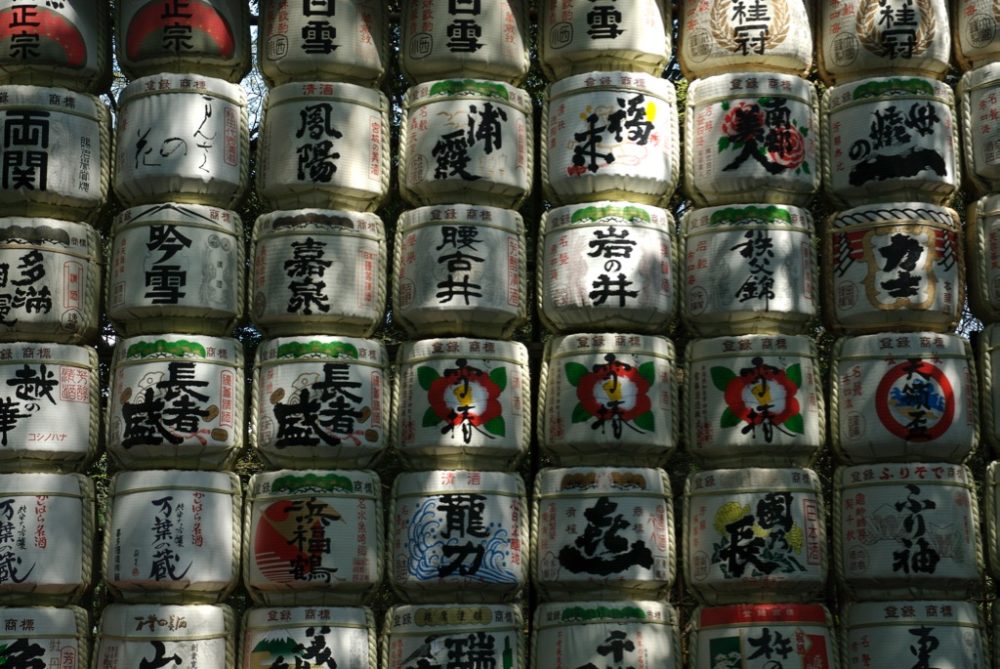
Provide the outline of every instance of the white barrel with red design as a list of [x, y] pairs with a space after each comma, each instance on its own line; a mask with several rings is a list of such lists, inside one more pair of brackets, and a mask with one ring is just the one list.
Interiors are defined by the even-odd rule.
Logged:
[[109, 0], [4, 0], [0, 5], [0, 84], [30, 84], [46, 86], [63, 86], [80, 92], [99, 94], [107, 89], [112, 77], [111, 36], [111, 13]]
[[960, 67], [966, 71], [987, 65], [1000, 58], [1000, 6], [988, 0], [957, 0], [953, 5], [951, 25], [955, 59]]
[[400, 61], [403, 72], [412, 80], [418, 82], [449, 78], [467, 77], [517, 83], [526, 76], [530, 65], [529, 40], [530, 21], [527, 0], [407, 0], [402, 3]]
[[629, 70], [660, 76], [670, 59], [672, 51], [672, 2], [665, 0], [631, 0], [625, 3], [614, 0], [541, 0], [540, 5], [539, 37], [540, 45], [540, 64], [545, 75], [552, 80], [595, 70]]
[[947, 0], [841, 0], [837, 3], [825, 2], [818, 5], [819, 14], [817, 44], [819, 73], [827, 84], [840, 83], [868, 76], [923, 76], [943, 79], [949, 70], [951, 53], [951, 21], [958, 20], [957, 11], [950, 14]]
[[121, 602], [216, 602], [226, 598], [238, 582], [241, 541], [241, 483], [233, 472], [162, 470], [120, 471], [112, 478], [109, 493], [109, 516], [103, 544], [103, 575], [108, 587]]
[[952, 88], [946, 83], [922, 77], [888, 76], [880, 78], [870, 78], [828, 88], [821, 104], [823, 180], [825, 192], [836, 204], [849, 207], [866, 203], [911, 200], [936, 204], [948, 204], [961, 188], [961, 162], [959, 158], [958, 121]]
[[120, 213], [112, 225], [109, 269], [105, 292], [108, 316], [118, 332], [126, 336], [165, 332], [217, 335], [227, 335], [243, 316], [245, 284], [245, 257], [242, 222], [237, 212], [206, 206], [170, 202], [129, 208]]
[[118, 339], [111, 364], [110, 394], [105, 428], [108, 453], [115, 462], [128, 469], [163, 467], [191, 469], [224, 469], [230, 467], [243, 444], [244, 424], [244, 362], [242, 344], [235, 339], [183, 334], [156, 334]]
[[293, 468], [368, 467], [377, 460], [388, 446], [390, 429], [390, 397], [389, 362], [383, 344], [377, 340], [332, 336], [314, 335], [276, 338], [263, 341], [258, 348], [255, 362], [251, 433], [255, 452], [268, 466]]
[[598, 333], [554, 337], [547, 342], [540, 373], [538, 411], [540, 448], [555, 462], [562, 465], [661, 466], [679, 444], [679, 372], [673, 343], [665, 337], [620, 333]]
[[256, 669], [297, 662], [304, 668], [313, 662], [329, 667], [331, 662], [342, 669], [378, 669], [378, 659], [375, 617], [371, 609], [367, 607], [324, 606], [263, 607], [247, 609], [243, 617], [241, 637], [240, 669]]
[[519, 474], [476, 470], [433, 470], [400, 473], [394, 481], [389, 514], [387, 580], [397, 595], [408, 602], [457, 602], [515, 601], [529, 580], [530, 512], [523, 480]]
[[723, 74], [693, 81], [689, 85], [685, 104], [684, 189], [697, 205], [755, 202], [779, 203], [806, 206], [820, 187], [819, 99], [812, 83], [797, 76], [773, 72], [741, 73]]
[[663, 206], [670, 200], [679, 181], [681, 154], [675, 89], [670, 81], [641, 72], [613, 71], [578, 74], [555, 82], [549, 86], [542, 115], [540, 144], [541, 176], [546, 199], [557, 204], [613, 199]]
[[0, 608], [0, 617], [4, 622], [4, 629], [0, 630], [0, 646], [4, 647], [5, 659], [30, 661], [35, 660], [42, 663], [39, 667], [59, 667], [63, 669], [87, 669], [90, 665], [91, 641], [91, 625], [87, 611], [77, 606], [55, 607], [31, 605], [20, 607], [6, 605]]
[[250, 12], [248, 3], [243, 0], [117, 0], [114, 26], [117, 62], [123, 73], [130, 80], [160, 72], [195, 72], [237, 83], [248, 73], [251, 65]]
[[307, 207], [361, 211], [373, 211], [388, 192], [390, 171], [388, 99], [382, 92], [353, 84], [338, 82], [311, 81], [283, 84], [270, 89], [264, 103], [264, 113], [258, 148], [255, 180], [256, 192], [268, 209], [298, 209]]
[[259, 9], [259, 32], [257, 38], [257, 60], [262, 75], [271, 87], [292, 82], [321, 80], [350, 82], [370, 86], [378, 86], [388, 65], [388, 19], [382, 0], [323, 0], [307, 3], [290, 0], [262, 0]]
[[12, 473], [0, 475], [0, 553], [4, 566], [0, 576], [0, 596], [6, 605], [64, 605], [77, 602], [93, 585], [93, 556], [95, 532], [95, 495], [93, 481], [81, 474]]
[[381, 583], [384, 555], [383, 522], [380, 479], [374, 472], [361, 470], [286, 470], [256, 473], [249, 482], [243, 530], [243, 582], [255, 602], [261, 605], [350, 604], [361, 603]]
[[1000, 189], [1000, 103], [997, 98], [1000, 91], [1000, 63], [991, 63], [966, 73], [959, 82], [957, 89], [959, 116], [961, 127], [963, 167], [967, 180], [978, 194], [987, 195]]

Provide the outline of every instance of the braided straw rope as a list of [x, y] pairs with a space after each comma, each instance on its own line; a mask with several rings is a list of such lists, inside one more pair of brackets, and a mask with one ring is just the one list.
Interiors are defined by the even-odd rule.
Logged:
[[658, 201], [658, 206], [667, 207], [680, 182], [681, 162], [681, 140], [677, 109], [676, 88], [672, 83], [668, 82], [667, 93], [665, 97], [667, 112], [667, 122], [670, 145], [669, 150], [670, 170], [667, 186], [662, 192]]
[[[257, 500], [257, 491], [262, 477], [273, 476], [273, 472], [258, 472], [249, 478], [245, 500], [242, 511], [241, 554], [241, 580], [253, 603], [257, 605], [266, 605], [271, 604], [266, 592], [262, 591], [253, 584], [250, 568], [252, 558], [252, 544], [253, 538], [252, 527], [253, 507]], [[247, 619], [245, 614], [243, 629], [245, 634], [247, 630]], [[249, 610], [245, 613], [249, 615]]]
[[971, 401], [968, 405], [970, 409], [969, 419], [972, 426], [972, 446], [965, 460], [976, 450], [982, 447], [982, 428], [980, 424], [981, 417], [979, 413], [988, 413], [980, 411], [981, 403], [981, 388], [977, 374], [974, 352], [970, 341], [964, 338], [960, 338], [967, 364], [969, 390], [972, 396]]
[[545, 296], [551, 294], [551, 290], [547, 288], [548, 284], [546, 270], [547, 265], [546, 248], [546, 237], [548, 230], [551, 210], [542, 213], [539, 222], [537, 233], [535, 268], [535, 300], [536, 312], [544, 328], [552, 332], [559, 332], [560, 328], [550, 318], [545, 308]]
[[[695, 162], [694, 139], [696, 135], [695, 124], [696, 107], [695, 102], [698, 98], [698, 91], [704, 84], [703, 79], [695, 79], [689, 83], [685, 103], [684, 132], [682, 146], [684, 170], [684, 183], [683, 187], [686, 194], [698, 207], [708, 206], [709, 200], [706, 195], [698, 186], [693, 167]], [[685, 215], [690, 213], [690, 209]]]
[[968, 180], [981, 195], [987, 195], [991, 190], [989, 182], [980, 175], [975, 168], [975, 147], [978, 138], [973, 128], [972, 117], [972, 102], [971, 98], [972, 92], [976, 89], [971, 86], [970, 72], [967, 72], [962, 78], [958, 86], [960, 97], [958, 108], [958, 116], [957, 120], [961, 128], [961, 144], [963, 152], [963, 160], [955, 162], [963, 162], [966, 170]]
[[989, 230], [1000, 212], [994, 207], [989, 206], [997, 201], [992, 196], [985, 196], [969, 206], [966, 218], [965, 241], [966, 245], [968, 297], [973, 314], [985, 321], [994, 322], [1000, 320], [1000, 295], [992, 287], [989, 265]]
[[[380, 192], [374, 197], [369, 198], [365, 206], [358, 206], [359, 211], [372, 212], [378, 207], [389, 192], [391, 172], [390, 140], [389, 101], [385, 93], [379, 91], [381, 119], [381, 127], [379, 152], [380, 164]], [[383, 305], [384, 303], [384, 285], [381, 289]], [[400, 143], [401, 151], [405, 151], [405, 144]], [[402, 174], [400, 174], [400, 189], [402, 192]], [[401, 158], [400, 168], [405, 164]], [[384, 243], [385, 235], [383, 231], [382, 238]], [[406, 128], [403, 124], [401, 131]], [[382, 257], [386, 257], [383, 252]]]
[[[240, 85], [239, 92], [240, 125], [239, 130], [239, 177], [238, 186], [226, 202], [226, 208], [231, 209], [235, 207], [243, 200], [249, 185], [249, 162], [250, 143], [249, 136], [248, 103], [244, 89]], [[245, 245], [237, 244], [241, 252]]]
[[[843, 462], [850, 462], [851, 460], [842, 443], [839, 427], [840, 418], [839, 413], [840, 409], [839, 402], [839, 382], [840, 376], [838, 363], [843, 355], [843, 347], [848, 337], [838, 337], [835, 341], [831, 351], [829, 381], [829, 394], [828, 440], [834, 454]], [[838, 573], [842, 573], [840, 569], [842, 565], [837, 565]]]
[[[269, 135], [265, 130], [269, 127], [270, 110], [274, 88], [269, 88], [265, 93], [261, 104], [259, 116], [259, 128], [255, 160], [256, 169], [254, 175], [254, 190], [261, 202], [263, 211], [272, 211], [280, 208], [274, 200], [266, 194], [266, 175], [268, 171]], [[258, 240], [260, 222], [264, 215], [260, 215], [255, 222], [252, 238], [252, 246], [255, 258]], [[260, 268], [255, 268], [255, 275]], [[251, 316], [253, 315], [251, 306]]]
[[98, 329], [100, 317], [101, 297], [101, 286], [103, 270], [102, 263], [104, 256], [104, 246], [99, 233], [92, 226], [82, 225], [83, 234], [87, 240], [87, 245], [89, 254], [84, 288], [80, 322], [78, 328], [67, 337], [66, 342], [76, 344], [91, 340]]
[[844, 207], [851, 206], [832, 188], [833, 178], [832, 130], [830, 126], [831, 114], [832, 94], [837, 91], [836, 87], [830, 86], [825, 91], [820, 101], [819, 118], [823, 120], [818, 126], [820, 132], [822, 185], [823, 191], [837, 206]]
[[[972, 472], [968, 466], [962, 465], [961, 468], [964, 473], [964, 477], [969, 489], [970, 513], [972, 520], [972, 527], [977, 529], [982, 527], [982, 520], [979, 509], [977, 484]], [[980, 582], [974, 590], [969, 592], [967, 596], [972, 597], [985, 590], [985, 573], [986, 565], [982, 538], [980, 531], [972, 531], [971, 533], [974, 544], [975, 561], [980, 578]], [[1000, 556], [994, 548], [998, 546], [995, 505], [987, 507], [987, 534], [990, 545], [990, 560], [997, 561], [995, 568], [991, 569], [994, 574], [1000, 573]], [[988, 469], [985, 483], [988, 487], [987, 492], [987, 497], [992, 487], [988, 481], [992, 481], [991, 474], [997, 470], [992, 463]], [[989, 522], [992, 517], [994, 522], [992, 529]]]
[[[548, 149], [549, 139], [548, 139], [550, 120], [551, 101], [553, 84], [549, 84], [546, 88], [543, 97], [542, 112], [540, 118], [541, 126], [539, 130], [538, 156], [540, 164], [540, 174], [542, 186], [543, 197], [555, 206], [566, 204], [563, 198], [553, 188], [549, 175], [550, 171]], [[542, 221], [544, 222], [547, 211], [542, 214]], [[553, 2], [556, 0], [544, 0], [544, 3]]]
[[73, 614], [75, 630], [74, 638], [76, 642], [78, 654], [76, 666], [80, 669], [84, 669], [90, 665], [92, 650], [91, 634], [90, 633], [91, 626], [88, 612], [79, 606], [72, 605], [65, 607]]
[[[846, 561], [844, 555], [845, 547], [843, 543], [843, 489], [847, 467], [839, 466], [834, 470], [833, 483], [832, 535], [833, 557], [833, 575], [839, 589], [850, 597], [856, 599], [856, 594], [847, 579]], [[839, 340], [834, 347], [841, 345]]]
[[223, 618], [223, 627], [225, 631], [225, 657], [226, 669], [235, 669], [237, 657], [236, 641], [240, 636], [237, 632], [235, 616], [231, 607], [225, 604], [217, 604], [218, 608], [221, 610]]
[[[981, 431], [985, 433], [985, 440], [994, 453], [1000, 451], [1000, 437], [997, 433], [997, 418], [994, 413], [992, 405], [996, 394], [1000, 391], [1000, 387], [995, 387], [992, 350], [996, 347], [994, 343], [1000, 334], [1000, 326], [992, 324], [986, 326], [982, 337], [978, 359], [981, 372], [981, 419], [983, 423]], [[997, 545], [991, 543], [991, 547]]]
[[[550, 457], [555, 464], [559, 464], [560, 459], [559, 454], [551, 451], [551, 443], [549, 431], [550, 422], [548, 418], [551, 409], [548, 405], [550, 372], [550, 362], [553, 352], [565, 338], [557, 336], [548, 338], [544, 345], [543, 354], [539, 370], [539, 377], [537, 386], [536, 435], [540, 451]], [[536, 483], [535, 494], [538, 492]]]
[[[1000, 574], [1000, 526], [1000, 519], [997, 512], [1000, 492], [997, 487], [1000, 483], [1000, 461], [994, 461], [987, 467], [986, 482], [986, 520], [987, 540], [990, 547], [989, 556], [989, 567], [991, 575], [996, 579]], [[977, 547], [981, 548], [981, 544], [977, 541]], [[976, 501], [975, 495], [972, 502]]]
[[95, 514], [96, 503], [94, 482], [88, 477], [81, 474], [73, 474], [79, 485], [81, 503], [82, 507], [81, 532], [81, 586], [74, 596], [74, 600], [85, 594], [94, 581], [94, 556], [96, 531]]

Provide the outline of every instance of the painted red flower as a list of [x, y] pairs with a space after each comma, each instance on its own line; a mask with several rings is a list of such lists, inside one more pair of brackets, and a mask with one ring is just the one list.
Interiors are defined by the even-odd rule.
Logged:
[[638, 432], [651, 431], [655, 428], [649, 391], [655, 376], [654, 364], [649, 362], [634, 366], [618, 361], [613, 354], [606, 354], [604, 364], [593, 365], [590, 369], [578, 363], [567, 363], [566, 368], [567, 377], [576, 388], [578, 403], [573, 412], [573, 423], [593, 420], [591, 428], [604, 430], [609, 423], [615, 438], [620, 438], [625, 425]]
[[765, 124], [765, 114], [759, 105], [745, 102], [737, 102], [724, 116], [721, 129], [722, 133], [733, 142], [755, 142], [763, 139]]
[[769, 160], [787, 169], [792, 169], [801, 165], [805, 157], [805, 141], [801, 133], [796, 127], [789, 125], [782, 125], [770, 129], [765, 140]]
[[418, 368], [418, 379], [427, 392], [429, 407], [423, 421], [424, 427], [445, 422], [444, 433], [461, 426], [464, 440], [469, 444], [474, 430], [502, 437], [505, 433], [500, 396], [506, 386], [506, 369], [499, 367], [488, 372], [468, 365], [466, 359], [457, 359], [455, 368], [447, 369], [439, 377], [436, 371], [428, 367]]
[[804, 422], [800, 412], [800, 405], [796, 395], [801, 383], [801, 368], [797, 363], [784, 369], [764, 364], [762, 357], [756, 357], [751, 360], [752, 367], [740, 369], [738, 376], [728, 368], [716, 367], [711, 370], [714, 385], [723, 392], [726, 407], [721, 420], [722, 427], [734, 427], [743, 423], [742, 433], [750, 433], [756, 438], [756, 428], [761, 427], [765, 440], [770, 444], [776, 429], [787, 434], [803, 434]]

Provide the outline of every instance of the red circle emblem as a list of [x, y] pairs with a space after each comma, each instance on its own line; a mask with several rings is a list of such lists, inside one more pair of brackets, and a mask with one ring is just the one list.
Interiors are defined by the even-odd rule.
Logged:
[[899, 438], [913, 442], [927, 442], [941, 437], [950, 426], [954, 418], [955, 402], [953, 387], [943, 371], [929, 362], [917, 359], [911, 359], [896, 365], [885, 373], [878, 386], [876, 393], [876, 409], [879, 420], [888, 431]]

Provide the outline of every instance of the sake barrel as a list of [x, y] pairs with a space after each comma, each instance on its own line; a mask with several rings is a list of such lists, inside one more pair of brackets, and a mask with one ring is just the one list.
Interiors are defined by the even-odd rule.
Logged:
[[340, 669], [378, 669], [375, 618], [370, 608], [354, 607], [287, 607], [283, 608], [250, 608], [244, 615], [242, 629], [241, 669], [258, 669], [296, 662], [302, 667], [331, 665]]
[[401, 195], [413, 205], [445, 204], [459, 201], [514, 209], [518, 207], [531, 192], [534, 170], [533, 127], [531, 99], [527, 92], [503, 82], [467, 79], [452, 79], [422, 83], [409, 88], [404, 96], [400, 138], [399, 181]]
[[399, 346], [393, 396], [394, 446], [410, 467], [487, 467], [499, 469], [511, 468], [529, 449], [531, 426], [530, 374], [527, 348], [519, 342], [481, 339], [453, 338], [406, 342]]
[[527, 321], [529, 305], [527, 290], [527, 243], [522, 216], [514, 210], [464, 204], [423, 207], [400, 214], [396, 229], [393, 266], [392, 319], [402, 327], [410, 337], [460, 335], [507, 338]]
[[249, 162], [249, 136], [246, 94], [239, 85], [203, 75], [161, 73], [140, 78], [129, 83], [119, 95], [116, 133], [115, 192], [122, 201], [129, 205], [187, 202], [232, 209], [241, 201], [247, 189]]
[[819, 289], [813, 218], [806, 208], [761, 203], [694, 209], [686, 212], [681, 221], [683, 240], [681, 247], [681, 315], [688, 330], [704, 337], [756, 333], [779, 334], [798, 334], [804, 332], [819, 312]]
[[[759, 201], [806, 206], [820, 187], [819, 100], [812, 83], [797, 76], [770, 72], [723, 74], [693, 81], [689, 85], [686, 98], [684, 160], [684, 188], [697, 205], [755, 202]], [[730, 5], [719, 0], [715, 6]]]
[[967, 210], [965, 234], [966, 254], [968, 273], [968, 300], [974, 315], [986, 322], [1000, 321], [1000, 196], [986, 196], [970, 204]]
[[371, 465], [388, 445], [390, 399], [387, 355], [381, 342], [374, 340], [316, 335], [265, 340], [258, 348], [255, 362], [251, 433], [256, 452], [265, 463], [273, 467], [362, 467]]
[[833, 214], [825, 221], [822, 265], [826, 322], [834, 332], [860, 334], [892, 330], [918, 330], [953, 331], [960, 320], [964, 301], [965, 262], [958, 215], [953, 209], [915, 201], [865, 205]]
[[106, 424], [107, 453], [123, 467], [134, 469], [165, 467], [196, 469], [224, 469], [229, 467], [243, 444], [244, 420], [244, 366], [242, 345], [234, 339], [191, 335], [161, 334], [120, 339], [115, 347], [111, 371], [111, 387]]
[[22, 342], [0, 343], [0, 378], [5, 381], [0, 392], [0, 471], [21, 472], [38, 470], [75, 471], [83, 469], [96, 452], [100, 436], [100, 418], [99, 411], [101, 390], [97, 352], [91, 347], [59, 344]]
[[998, 21], [1000, 21], [1000, 9], [991, 3], [980, 0], [959, 0], [953, 4], [953, 12], [951, 16], [951, 25], [955, 59], [963, 70], [969, 70], [989, 64], [1000, 57], [1000, 41], [998, 33]]
[[712, 467], [777, 466], [804, 466], [813, 460], [823, 448], [826, 436], [825, 406], [819, 361], [815, 344], [809, 337], [790, 335], [746, 335], [741, 337], [725, 337], [690, 340], [685, 353], [686, 367], [684, 378], [685, 424], [684, 439], [689, 453], [697, 460]]
[[520, 606], [503, 604], [451, 604], [430, 606], [422, 605], [397, 605], [389, 609], [382, 630], [381, 643], [382, 669], [406, 669], [410, 667], [443, 667], [449, 664], [512, 669], [527, 669], [526, 640]]
[[0, 206], [6, 216], [51, 217], [92, 222], [107, 199], [110, 184], [112, 151], [110, 128], [110, 111], [97, 97], [62, 88], [21, 85], [2, 85], [0, 89], [0, 117], [4, 130], [0, 151], [4, 158], [3, 172], [0, 176]]
[[978, 343], [976, 349], [978, 360], [981, 388], [981, 402], [979, 415], [982, 422], [981, 430], [983, 442], [992, 448], [994, 453], [1000, 453], [1000, 421], [997, 417], [997, 412], [1000, 412], [1000, 384], [996, 380], [996, 374], [1000, 369], [1000, 327], [996, 324], [991, 324], [986, 326], [979, 336]]
[[390, 513], [388, 579], [395, 593], [408, 602], [473, 602], [515, 600], [529, 580], [529, 514], [524, 483], [519, 474], [466, 470], [434, 470], [399, 473], [393, 484]]
[[253, 230], [253, 264], [249, 295], [251, 315], [255, 325], [269, 336], [322, 333], [368, 336], [382, 323], [386, 300], [387, 248], [383, 223], [376, 214], [330, 210], [304, 209], [272, 212], [259, 216]]
[[744, 669], [778, 669], [782, 667], [807, 667], [811, 669], [836, 669], [840, 667], [835, 629], [830, 613], [823, 604], [794, 604], [762, 603], [696, 608], [692, 614], [690, 639], [688, 643], [691, 669], [714, 669], [722, 667], [740, 667]]
[[236, 212], [207, 206], [176, 203], [163, 203], [128, 208], [116, 217], [111, 233], [109, 276], [106, 286], [106, 302], [109, 317], [117, 330], [126, 336], [166, 332], [227, 336], [243, 315], [245, 259], [242, 221]]
[[926, 460], [959, 463], [979, 444], [978, 393], [975, 368], [969, 341], [956, 335], [918, 332], [914, 333], [891, 333], [841, 338], [834, 344], [831, 371], [830, 402], [831, 445], [838, 458], [846, 464]]
[[684, 493], [683, 551], [685, 580], [689, 589], [700, 602], [711, 604], [785, 601], [794, 602], [823, 600], [828, 568], [825, 524], [826, 511], [823, 504], [820, 479], [813, 470], [798, 468], [770, 469], [742, 467], [738, 469], [703, 470], [688, 476]]
[[671, 2], [663, 0], [635, 0], [625, 3], [609, 0], [599, 2], [579, 0], [543, 0], [540, 4], [541, 17], [538, 29], [540, 44], [540, 65], [548, 79], [553, 80], [594, 70], [631, 70], [659, 76], [670, 60], [672, 51], [671, 37], [672, 31]]
[[703, 2], [684, 0], [681, 4], [679, 20], [680, 40], [678, 51], [679, 64], [686, 77], [690, 79], [731, 72], [774, 71], [804, 76], [811, 69], [813, 49], [812, 24], [812, 3], [807, 0], [767, 0], [749, 5], [722, 0]]
[[92, 480], [80, 474], [13, 473], [0, 475], [0, 559], [5, 567], [0, 572], [0, 594], [5, 604], [37, 605], [42, 604], [64, 605], [78, 601], [92, 585], [95, 495]]
[[261, 73], [270, 87], [299, 80], [343, 81], [374, 86], [382, 80], [388, 61], [388, 18], [385, 14], [383, 3], [378, 0], [325, 1], [307, 4], [290, 0], [264, 0], [259, 7], [259, 29], [257, 55]]
[[535, 481], [532, 517], [532, 580], [540, 595], [547, 600], [645, 598], [666, 600], [674, 579], [677, 550], [670, 481], [663, 469], [624, 467], [577, 467], [573, 468], [542, 468]]
[[255, 602], [271, 605], [359, 603], [377, 587], [381, 579], [384, 554], [380, 479], [374, 472], [353, 470], [280, 470], [258, 473], [250, 479], [243, 535], [243, 581]]
[[909, 199], [937, 204], [947, 204], [960, 188], [961, 165], [958, 156], [957, 121], [952, 88], [945, 83], [925, 78], [897, 76], [889, 78], [872, 78], [828, 88], [823, 96], [821, 112], [823, 123], [822, 143], [823, 181], [826, 195], [842, 206], [854, 206], [870, 202], [887, 202]]
[[42, 3], [35, 0], [7, 0], [0, 11], [0, 22], [7, 30], [4, 48], [0, 50], [0, 84], [25, 83], [46, 86], [61, 86], [82, 92], [98, 94], [106, 90], [112, 78], [111, 49], [111, 13], [108, 0], [62, 0]]
[[819, 3], [818, 69], [821, 76], [829, 85], [873, 75], [920, 76], [944, 78], [950, 68], [951, 40], [947, 0], [841, 0], [836, 3]]
[[538, 237], [536, 273], [538, 315], [547, 328], [560, 333], [592, 330], [599, 321], [601, 328], [661, 334], [672, 325], [677, 312], [676, 281], [678, 247], [674, 237], [674, 220], [669, 212], [661, 208], [626, 202], [600, 201], [554, 208], [542, 214]]
[[834, 479], [833, 550], [837, 578], [846, 595], [856, 600], [915, 599], [942, 597], [957, 599], [973, 598], [982, 591], [984, 566], [978, 507], [973, 476], [967, 467], [940, 462], [915, 462], [898, 464], [875, 464], [837, 468]]
[[13, 666], [34, 667], [59, 667], [65, 669], [87, 669], [90, 661], [90, 626], [87, 612], [76, 606], [62, 608], [38, 606], [12, 607], [5, 606], [0, 609], [0, 619], [3, 623], [3, 629], [0, 633], [0, 644], [4, 649], [0, 654], [0, 659]]
[[182, 667], [222, 669], [235, 669], [236, 626], [232, 610], [227, 605], [185, 604], [126, 604], [116, 603], [104, 607], [95, 637], [94, 666], [104, 669], [131, 669], [135, 667]]
[[530, 65], [528, 36], [530, 25], [527, 0], [495, 0], [484, 2], [477, 0], [409, 0], [402, 3], [400, 62], [403, 71], [411, 80], [419, 82], [455, 77], [461, 77], [518, 82], [526, 76]]
[[104, 537], [103, 574], [107, 585], [118, 599], [132, 602], [212, 602], [225, 599], [238, 581], [241, 539], [241, 489], [238, 477], [233, 472], [205, 472], [169, 470], [120, 471], [112, 478], [110, 488], [110, 516]]
[[67, 343], [89, 342], [96, 337], [98, 325], [102, 256], [102, 244], [98, 232], [89, 225], [47, 218], [8, 217], [0, 219], [0, 270], [0, 312], [0, 340], [34, 340]]
[[997, 122], [1000, 117], [1000, 104], [997, 97], [1000, 92], [1000, 64], [989, 64], [968, 72], [962, 77], [957, 88], [961, 127], [963, 166], [968, 181], [979, 194], [985, 195], [1000, 189], [1000, 126]]
[[849, 603], [843, 617], [842, 640], [842, 654], [846, 669], [898, 666], [903, 657], [904, 667], [912, 656], [918, 665], [965, 667], [969, 669], [990, 669], [989, 652], [986, 645], [986, 630], [976, 602], [949, 600], [923, 600], [919, 601], [901, 601]]
[[665, 337], [616, 333], [599, 333], [554, 337], [547, 342], [540, 375], [538, 410], [540, 447], [550, 459], [560, 464], [656, 466], [665, 462], [679, 443], [679, 375], [673, 343]]
[[294, 209], [309, 207], [373, 211], [388, 192], [390, 173], [388, 99], [379, 91], [348, 83], [318, 82], [287, 83], [270, 89], [264, 103], [264, 114], [257, 155], [256, 192], [266, 207], [272, 209]]
[[560, 205], [584, 201], [615, 199], [664, 206], [668, 203], [679, 181], [680, 167], [680, 143], [675, 89], [669, 81], [642, 72], [591, 72], [562, 79], [550, 85], [547, 91], [542, 117], [540, 148], [542, 182], [546, 199]]
[[124, 75], [130, 80], [160, 72], [195, 72], [237, 83], [248, 73], [251, 65], [250, 12], [246, 0], [123, 0], [116, 2], [115, 38], [117, 62]]
[[665, 669], [680, 669], [682, 665], [677, 613], [670, 604], [660, 601], [623, 600], [619, 601], [589, 601], [539, 604], [535, 610], [532, 641], [532, 666], [554, 669], [576, 669], [580, 667], [619, 665]]

